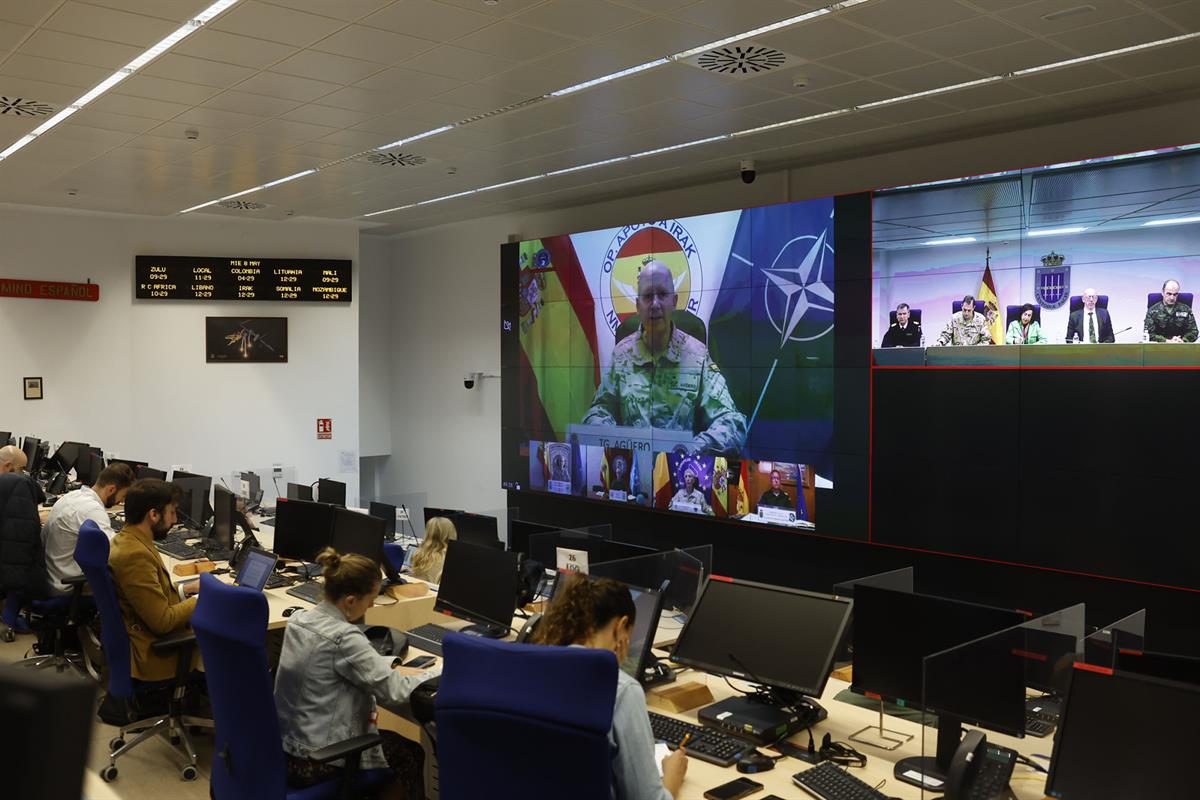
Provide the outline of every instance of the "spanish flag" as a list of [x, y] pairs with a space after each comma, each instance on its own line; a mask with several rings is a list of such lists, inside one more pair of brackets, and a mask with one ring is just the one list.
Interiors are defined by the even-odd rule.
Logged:
[[993, 344], [1003, 344], [1005, 335], [1004, 324], [1004, 316], [1000, 314], [1000, 306], [989, 264], [985, 269], [978, 294], [977, 301], [982, 308], [976, 310], [981, 310], [986, 314], [992, 312], [989, 327]]
[[727, 459], [721, 456], [715, 457], [712, 478], [712, 505], [715, 516], [726, 518], [729, 514], [729, 502], [728, 479], [729, 475]]
[[654, 499], [654, 508], [667, 508], [674, 493], [668, 456], [667, 452], [659, 452], [656, 457], [653, 475]]
[[750, 513], [749, 500], [749, 461], [744, 459], [741, 462], [741, 468], [736, 507], [736, 513], [739, 517]]

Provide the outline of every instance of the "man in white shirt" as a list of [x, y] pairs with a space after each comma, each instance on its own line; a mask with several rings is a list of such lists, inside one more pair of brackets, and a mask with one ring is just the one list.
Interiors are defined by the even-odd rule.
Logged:
[[42, 538], [46, 557], [48, 581], [51, 591], [57, 594], [67, 594], [72, 590], [62, 581], [83, 574], [73, 556], [81, 525], [89, 519], [95, 522], [111, 541], [115, 535], [107, 509], [123, 502], [127, 491], [134, 481], [134, 474], [127, 464], [114, 463], [102, 470], [94, 486], [81, 488], [60, 497], [53, 507], [42, 528]]

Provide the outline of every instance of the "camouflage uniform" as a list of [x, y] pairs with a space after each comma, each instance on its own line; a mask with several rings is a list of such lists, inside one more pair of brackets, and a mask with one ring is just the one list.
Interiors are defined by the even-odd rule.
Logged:
[[970, 321], [965, 321], [961, 313], [954, 313], [939, 336], [936, 345], [941, 346], [951, 345], [956, 346], [983, 345], [992, 344], [991, 332], [985, 315], [975, 312], [972, 316]]
[[1145, 319], [1145, 329], [1149, 334], [1150, 341], [1162, 342], [1179, 335], [1186, 342], [1196, 342], [1198, 335], [1198, 329], [1192, 310], [1188, 305], [1178, 301], [1170, 308], [1160, 301], [1148, 309]]
[[695, 504], [705, 515], [715, 515], [712, 509], [706, 501], [703, 492], [698, 489], [696, 489], [689, 493], [685, 487], [680, 489], [672, 498], [668, 507], [674, 509], [677, 503], [688, 503]]
[[613, 349], [611, 366], [606, 372], [582, 422], [586, 424], [603, 424], [690, 431], [695, 434], [694, 445], [702, 453], [739, 454], [744, 444], [747, 432], [746, 418], [736, 407], [721, 373], [701, 342], [673, 326], [671, 337], [664, 353], [655, 361], [644, 344], [641, 331], [622, 340]]

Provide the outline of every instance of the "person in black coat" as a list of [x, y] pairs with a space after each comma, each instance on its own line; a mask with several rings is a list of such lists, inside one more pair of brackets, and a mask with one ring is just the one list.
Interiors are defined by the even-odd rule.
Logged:
[[0, 592], [5, 595], [3, 622], [18, 633], [28, 632], [28, 628], [18, 615], [21, 607], [31, 599], [43, 597], [47, 591], [46, 565], [41, 537], [41, 527], [38, 508], [42, 493], [36, 482], [28, 476], [18, 472], [0, 474]]
[[[1078, 336], [1079, 341], [1086, 343], [1113, 343], [1115, 339], [1112, 323], [1107, 309], [1097, 307], [1097, 294], [1093, 288], [1087, 288], [1081, 298], [1084, 304], [1083, 308], [1070, 314], [1066, 336], [1068, 343]], [[1095, 339], [1092, 338], [1089, 322], [1095, 327]], [[1095, 320], [1089, 320], [1087, 315], [1095, 313]]]

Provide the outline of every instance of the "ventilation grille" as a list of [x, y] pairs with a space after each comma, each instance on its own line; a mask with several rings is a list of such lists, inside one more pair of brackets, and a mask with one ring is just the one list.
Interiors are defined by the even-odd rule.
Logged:
[[752, 43], [742, 43], [721, 47], [698, 54], [689, 58], [684, 62], [699, 69], [737, 79], [747, 79], [798, 64], [799, 59], [777, 49]]
[[255, 201], [235, 200], [227, 200], [219, 203], [218, 205], [224, 208], [242, 211], [251, 211], [264, 209], [268, 207], [267, 204]]
[[46, 116], [54, 112], [54, 107], [48, 104], [22, 97], [0, 96], [0, 115], [20, 117], [37, 117]]
[[409, 153], [371, 152], [363, 160], [376, 165], [387, 167], [419, 167], [427, 164], [429, 160], [425, 156]]

